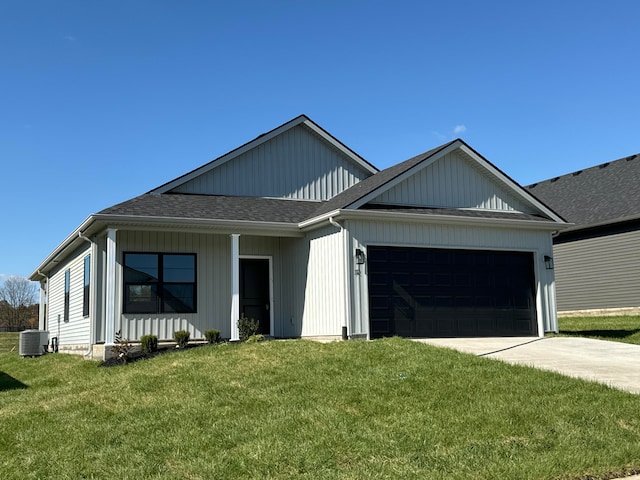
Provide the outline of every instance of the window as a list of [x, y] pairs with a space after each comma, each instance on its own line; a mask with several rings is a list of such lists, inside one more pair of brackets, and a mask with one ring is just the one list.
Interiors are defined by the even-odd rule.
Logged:
[[84, 259], [84, 279], [83, 302], [83, 316], [85, 317], [89, 316], [90, 286], [90, 255], [86, 255]]
[[196, 313], [196, 254], [191, 254], [124, 253], [124, 313]]
[[70, 269], [66, 269], [64, 276], [64, 322], [69, 322], [69, 318], [70, 296]]

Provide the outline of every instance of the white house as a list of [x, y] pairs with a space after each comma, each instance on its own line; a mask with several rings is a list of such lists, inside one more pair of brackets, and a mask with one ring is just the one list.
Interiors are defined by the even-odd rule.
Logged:
[[553, 271], [544, 265], [552, 254], [552, 233], [566, 227], [564, 220], [458, 138], [381, 172], [308, 118], [302, 115], [201, 167], [140, 196], [91, 215], [42, 262], [29, 278], [41, 284], [40, 327], [59, 339], [60, 350], [102, 358], [118, 331], [133, 342], [146, 333], [170, 340], [175, 330], [188, 329], [193, 339], [202, 338], [206, 329], [219, 329], [223, 338], [238, 339], [237, 321], [242, 313], [259, 320], [261, 332], [274, 337], [373, 338], [391, 335], [415, 337], [540, 335], [557, 329]]

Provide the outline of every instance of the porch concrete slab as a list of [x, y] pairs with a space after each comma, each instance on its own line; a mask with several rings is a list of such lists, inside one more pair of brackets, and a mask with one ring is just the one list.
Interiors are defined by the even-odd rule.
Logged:
[[513, 364], [519, 364], [556, 372], [565, 375], [605, 384], [631, 393], [640, 394], [640, 346], [616, 342], [574, 337], [546, 337], [542, 338], [526, 337], [502, 337], [500, 338], [454, 338], [420, 339], [418, 341], [436, 346], [449, 348], [489, 358], [497, 359]]

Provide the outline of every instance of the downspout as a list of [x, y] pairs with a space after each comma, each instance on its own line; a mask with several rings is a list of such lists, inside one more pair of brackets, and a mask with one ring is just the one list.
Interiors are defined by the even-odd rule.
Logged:
[[334, 220], [333, 216], [330, 216], [328, 220], [331, 225], [339, 229], [343, 240], [343, 275], [345, 300], [344, 301], [344, 319], [342, 329], [342, 340], [348, 340], [348, 320], [350, 312], [349, 295], [350, 297], [349, 286], [349, 278], [347, 264], [348, 266], [348, 246], [347, 244], [348, 240], [346, 234], [346, 229], [339, 223]]
[[[89, 309], [90, 317], [90, 330], [89, 347], [87, 351], [84, 355], [84, 357], [89, 357], [93, 352], [93, 345], [95, 342], [95, 337], [94, 326], [91, 324], [94, 323], [95, 319], [93, 315], [91, 315], [93, 309], [91, 308], [92, 300], [95, 301], [95, 298], [92, 299], [90, 293], [90, 311]], [[91, 251], [90, 270], [90, 278], [94, 273], [94, 258], [93, 251]], [[90, 243], [93, 248], [93, 241], [87, 237], [83, 235], [81, 231], [78, 232], [78, 237]], [[90, 283], [93, 285], [93, 282]]]

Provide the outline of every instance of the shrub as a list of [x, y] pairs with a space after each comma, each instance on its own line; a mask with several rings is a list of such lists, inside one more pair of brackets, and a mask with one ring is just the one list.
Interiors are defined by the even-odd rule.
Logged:
[[246, 343], [254, 343], [261, 342], [265, 340], [264, 335], [260, 334], [255, 334], [246, 339]]
[[189, 341], [190, 333], [186, 330], [178, 330], [180, 331], [175, 331], [173, 335], [173, 338], [179, 348], [185, 348], [187, 345]]
[[210, 344], [216, 343], [220, 341], [220, 331], [215, 329], [205, 330], [204, 334], [206, 341]]
[[122, 337], [120, 330], [115, 333], [115, 342], [111, 349], [112, 354], [121, 362], [126, 364], [127, 361], [132, 348], [131, 342], [127, 339]]
[[157, 351], [158, 345], [158, 340], [157, 336], [153, 335], [144, 335], [140, 338], [141, 342], [141, 348], [143, 353], [149, 353]]
[[250, 337], [256, 334], [258, 330], [259, 326], [259, 322], [252, 318], [247, 318], [243, 313], [238, 321], [239, 337], [241, 341], [246, 341]]

